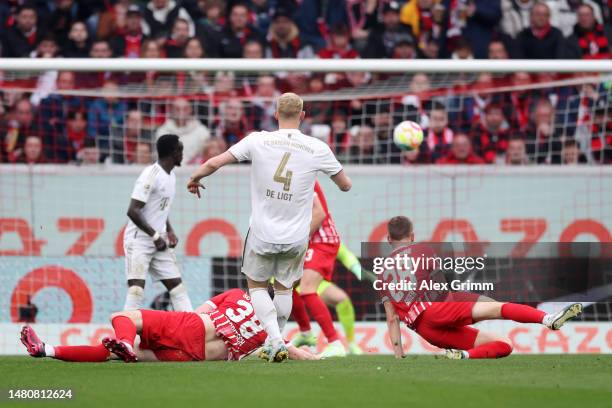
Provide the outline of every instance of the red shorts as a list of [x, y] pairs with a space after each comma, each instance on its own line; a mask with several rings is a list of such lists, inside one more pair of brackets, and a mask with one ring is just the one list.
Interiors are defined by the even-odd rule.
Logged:
[[309, 269], [314, 270], [321, 274], [326, 281], [331, 281], [335, 267], [335, 262], [339, 248], [339, 244], [332, 244], [315, 243], [310, 244], [304, 259], [304, 269]]
[[472, 310], [478, 295], [470, 294], [460, 294], [456, 298], [461, 301], [441, 302], [432, 304], [424, 311], [420, 314], [413, 325], [416, 332], [431, 344], [437, 347], [445, 349], [454, 349], [467, 350], [473, 347], [479, 330], [468, 325], [473, 324], [472, 314]]
[[205, 329], [203, 321], [198, 314], [191, 312], [172, 312], [148, 310], [141, 310], [143, 323], [140, 348], [152, 350], [160, 361], [201, 361], [205, 359]]

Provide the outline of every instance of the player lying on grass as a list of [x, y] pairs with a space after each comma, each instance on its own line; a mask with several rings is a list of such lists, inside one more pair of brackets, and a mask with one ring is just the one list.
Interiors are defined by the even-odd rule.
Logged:
[[[26, 347], [29, 354], [34, 357], [49, 357], [65, 361], [80, 362], [104, 362], [114, 355], [126, 362], [147, 361], [194, 361], [239, 360], [247, 356], [262, 346], [267, 335], [256, 318], [248, 295], [239, 289], [232, 289], [212, 298], [193, 312], [175, 312], [144, 310], [127, 311], [111, 314], [111, 322], [116, 336], [104, 338], [99, 346], [51, 346], [41, 341], [31, 326], [24, 326], [21, 332], [21, 341]], [[288, 344], [289, 358], [297, 360], [313, 360], [319, 357]], [[140, 344], [135, 343], [136, 335], [140, 335]]]
[[[471, 324], [486, 320], [501, 319], [524, 323], [538, 323], [557, 331], [566, 321], [579, 315], [582, 311], [582, 305], [578, 303], [570, 305], [555, 314], [548, 314], [527, 305], [499, 302], [489, 298], [466, 292], [444, 294], [445, 298], [431, 302], [423, 291], [411, 291], [398, 302], [393, 300], [393, 294], [384, 294], [383, 299], [389, 333], [396, 358], [404, 357], [401, 341], [400, 319], [431, 344], [440, 348], [447, 349], [446, 356], [451, 359], [480, 358], [498, 358], [508, 356], [512, 351], [512, 344], [510, 340], [501, 336], [472, 327]], [[388, 240], [394, 249], [392, 256], [400, 254], [415, 254], [420, 255], [431, 251], [428, 246], [414, 243], [413, 224], [407, 217], [397, 216], [388, 221]], [[421, 269], [409, 273], [417, 279], [417, 288], [422, 280], [434, 280], [435, 271]]]

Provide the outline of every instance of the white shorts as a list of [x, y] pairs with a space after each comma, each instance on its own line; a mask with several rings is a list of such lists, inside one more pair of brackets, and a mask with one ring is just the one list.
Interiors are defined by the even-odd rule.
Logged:
[[136, 279], [146, 280], [147, 271], [155, 282], [156, 281], [177, 278], [181, 277], [180, 271], [173, 248], [168, 248], [163, 251], [158, 251], [149, 237], [125, 239], [124, 244], [126, 275], [127, 280]]
[[308, 238], [302, 241], [291, 244], [273, 244], [264, 242], [258, 239], [252, 234], [247, 234], [247, 238], [245, 242], [242, 264], [242, 273], [252, 280], [258, 282], [264, 282], [273, 278], [287, 288], [291, 288], [295, 282], [302, 278], [304, 258], [308, 245]]

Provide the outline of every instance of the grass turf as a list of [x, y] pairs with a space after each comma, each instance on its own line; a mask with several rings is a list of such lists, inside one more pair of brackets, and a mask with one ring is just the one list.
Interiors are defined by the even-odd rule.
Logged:
[[290, 362], [278, 365], [252, 360], [233, 362], [124, 364], [116, 361], [102, 364], [82, 363], [68, 363], [52, 360], [40, 360], [27, 357], [0, 357], [0, 363], [0, 406], [24, 406], [23, 402], [10, 402], [5, 399], [8, 388], [73, 388], [73, 401], [60, 403], [46, 401], [45, 406], [125, 407], [253, 406], [258, 407], [399, 407], [496, 407], [500, 406], [533, 407], [610, 407], [612, 403], [612, 355], [547, 355], [543, 356], [514, 356], [498, 360], [474, 360], [452, 361], [425, 356], [412, 356], [398, 361], [389, 356], [368, 356], [310, 362]]

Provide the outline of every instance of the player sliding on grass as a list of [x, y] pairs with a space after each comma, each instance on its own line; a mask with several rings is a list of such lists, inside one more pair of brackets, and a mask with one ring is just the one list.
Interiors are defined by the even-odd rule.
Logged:
[[[93, 346], [51, 346], [42, 342], [30, 326], [24, 326], [21, 332], [21, 341], [26, 347], [29, 354], [34, 357], [49, 357], [65, 361], [80, 362], [102, 362], [111, 358], [111, 353], [126, 362], [147, 361], [192, 361], [239, 360], [247, 356], [262, 346], [267, 336], [254, 314], [249, 296], [240, 289], [232, 289], [214, 297], [201, 306], [194, 312], [172, 312], [145, 310], [125, 311], [113, 314], [110, 319], [116, 336], [104, 338], [101, 345]], [[311, 360], [319, 358], [308, 352], [289, 345], [288, 350], [289, 358], [299, 360]], [[141, 342], [136, 345], [135, 340], [138, 334]]]
[[[285, 93], [278, 98], [275, 116], [279, 124], [279, 130], [272, 132], [253, 132], [225, 152], [206, 161], [190, 178], [188, 189], [191, 193], [200, 195], [200, 188], [204, 188], [200, 180], [211, 175], [221, 167], [239, 161], [251, 161], [251, 195], [252, 211], [249, 230], [244, 246], [242, 271], [246, 276], [254, 310], [268, 335], [264, 351], [271, 361], [281, 362], [289, 356], [281, 334], [292, 309], [292, 290], [294, 283], [302, 277], [304, 256], [307, 248], [313, 201], [313, 189], [317, 174], [321, 171], [330, 176], [342, 191], [348, 191], [351, 187], [351, 181], [344, 173], [342, 167], [328, 146], [319, 140], [301, 133], [298, 128], [305, 115], [302, 98], [292, 93]], [[274, 301], [268, 293], [268, 281], [274, 277]]]
[[[314, 196], [309, 246], [304, 259], [304, 272], [300, 282], [299, 289], [294, 289], [292, 314], [299, 326], [300, 332], [294, 340], [294, 346], [306, 345], [313, 346], [317, 341], [310, 332], [310, 321], [308, 313], [317, 321], [327, 339], [328, 345], [321, 355], [324, 358], [346, 356], [346, 352], [333, 323], [332, 317], [328, 308], [322, 297], [324, 291], [328, 292], [328, 299], [335, 303], [334, 306], [342, 304], [340, 311], [350, 315], [351, 310], [354, 322], [354, 311], [350, 300], [344, 291], [331, 283], [336, 260], [340, 245], [340, 239], [328, 208], [324, 193], [317, 181], [314, 188]], [[350, 326], [348, 331], [349, 341], [353, 351], [357, 353], [354, 343], [354, 332]], [[324, 282], [328, 284], [322, 287]]]
[[[403, 357], [400, 328], [400, 320], [404, 322], [432, 345], [446, 349], [446, 356], [451, 359], [480, 358], [498, 358], [507, 356], [513, 351], [510, 340], [495, 334], [480, 330], [469, 325], [480, 321], [496, 319], [510, 320], [522, 323], [538, 323], [557, 331], [566, 321], [579, 315], [582, 311], [582, 305], [578, 303], [569, 306], [554, 314], [547, 314], [542, 311], [526, 305], [498, 302], [486, 297], [471, 293], [448, 293], [445, 298], [432, 303], [425, 292], [412, 291], [399, 302], [391, 299], [393, 295], [382, 297], [386, 314], [389, 333], [396, 358]], [[413, 224], [407, 217], [397, 216], [388, 221], [388, 240], [395, 250], [390, 257], [400, 254], [413, 254], [417, 256], [430, 251], [426, 245], [414, 244]], [[435, 271], [423, 270], [415, 270], [413, 275], [418, 282], [424, 280], [434, 280]]]

